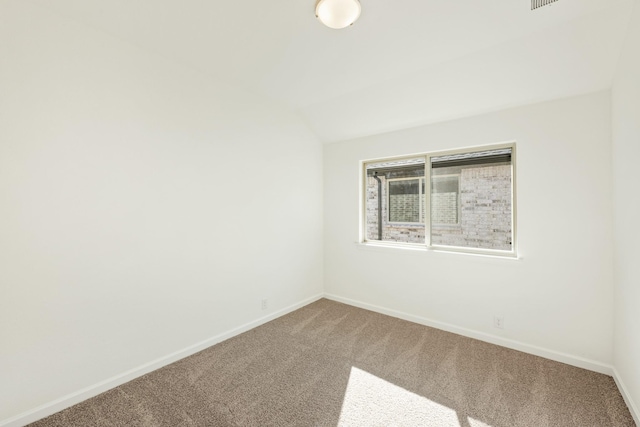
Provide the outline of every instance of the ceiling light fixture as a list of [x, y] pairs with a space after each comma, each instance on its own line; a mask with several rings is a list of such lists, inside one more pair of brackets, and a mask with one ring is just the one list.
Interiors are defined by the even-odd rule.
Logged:
[[357, 20], [361, 12], [361, 6], [359, 0], [317, 0], [316, 5], [316, 16], [325, 26], [335, 29], [341, 29], [351, 25]]

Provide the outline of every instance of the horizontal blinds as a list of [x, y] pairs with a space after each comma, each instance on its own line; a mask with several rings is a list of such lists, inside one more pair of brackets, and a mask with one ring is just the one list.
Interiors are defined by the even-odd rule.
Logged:
[[431, 162], [432, 168], [437, 168], [461, 166], [477, 165], [494, 163], [511, 162], [511, 148], [503, 149], [455, 155], [449, 155], [436, 157], [432, 157]]

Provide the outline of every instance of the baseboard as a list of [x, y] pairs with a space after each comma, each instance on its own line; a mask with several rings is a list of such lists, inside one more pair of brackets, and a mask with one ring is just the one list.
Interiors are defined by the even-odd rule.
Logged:
[[253, 321], [180, 350], [130, 370], [118, 375], [55, 400], [13, 417], [0, 421], [0, 427], [20, 427], [46, 417], [132, 380], [146, 374], [194, 354], [216, 344], [252, 329], [298, 309], [322, 298], [323, 294], [318, 294]]
[[640, 412], [635, 404], [632, 399], [627, 389], [618, 372], [614, 366], [613, 371], [613, 377], [620, 392], [636, 424], [636, 425], [640, 427]]
[[383, 307], [343, 297], [333, 294], [324, 294], [325, 298], [357, 307], [387, 315], [420, 324], [493, 344], [527, 353], [574, 366], [609, 375], [613, 375], [613, 367], [610, 365], [584, 358], [556, 351], [485, 333], [441, 322]]

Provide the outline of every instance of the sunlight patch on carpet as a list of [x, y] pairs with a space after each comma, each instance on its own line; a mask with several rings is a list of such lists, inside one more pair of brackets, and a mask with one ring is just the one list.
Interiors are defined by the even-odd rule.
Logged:
[[338, 426], [352, 426], [356, 425], [377, 426], [402, 426], [406, 425], [432, 427], [461, 427], [455, 410], [442, 405], [407, 390], [360, 369], [352, 367], [342, 406]]
[[467, 420], [469, 424], [470, 427], [493, 427], [481, 421], [468, 417]]

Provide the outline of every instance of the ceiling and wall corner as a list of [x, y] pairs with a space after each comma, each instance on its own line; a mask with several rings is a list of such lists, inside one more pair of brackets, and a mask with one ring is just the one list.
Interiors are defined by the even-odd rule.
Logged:
[[576, 18], [569, 22], [549, 27], [401, 76], [389, 79], [359, 90], [300, 108], [316, 133], [326, 141], [336, 141], [468, 116], [543, 101], [577, 95], [610, 88], [626, 27], [629, 8], [625, 7], [604, 10]]
[[254, 3], [153, 0], [94, 2], [79, 0], [27, 0], [217, 78], [230, 80], [264, 94], [298, 112], [322, 140], [331, 142], [481, 113], [521, 105], [610, 88], [633, 0], [562, 0], [532, 11], [528, 0], [459, 0], [454, 2], [399, 0], [391, 2], [369, 1], [363, 4], [362, 16], [353, 26], [337, 31], [324, 27], [315, 18], [313, 1], [286, 2], [282, 0]]

